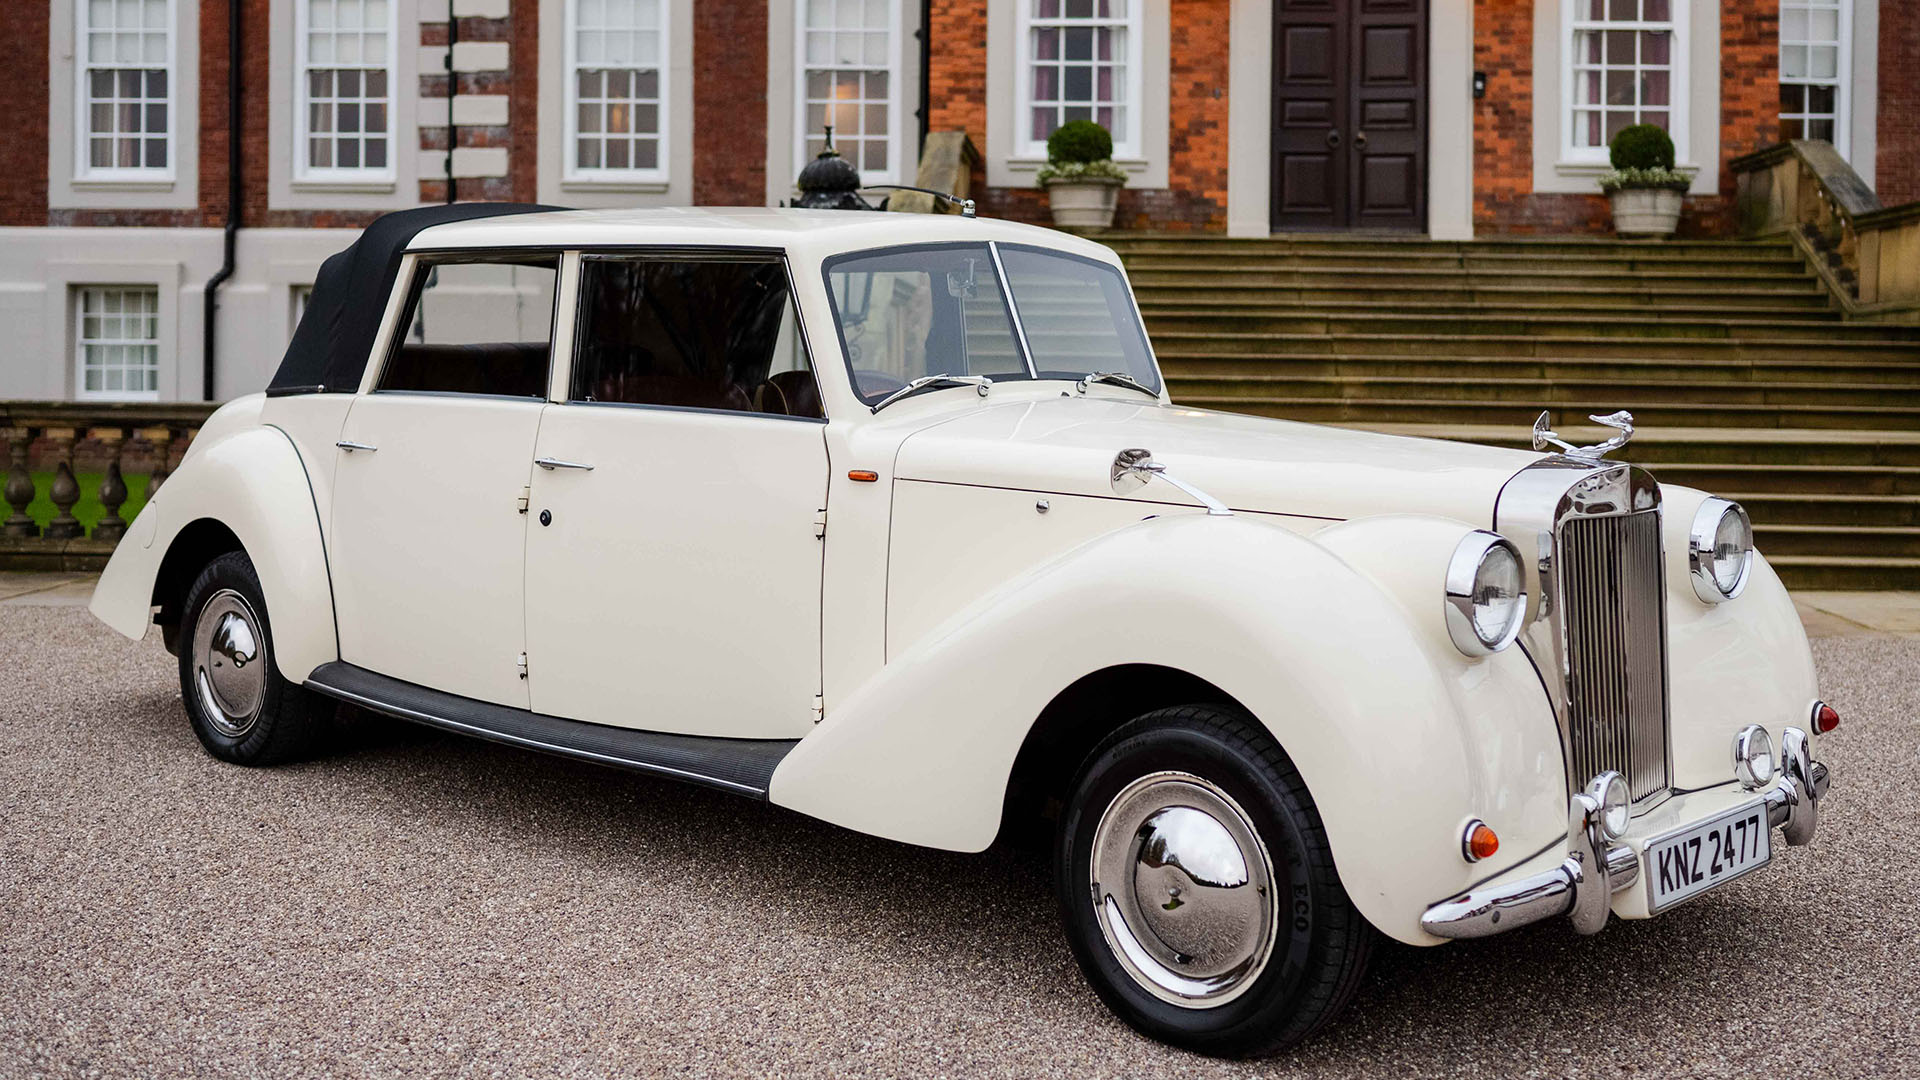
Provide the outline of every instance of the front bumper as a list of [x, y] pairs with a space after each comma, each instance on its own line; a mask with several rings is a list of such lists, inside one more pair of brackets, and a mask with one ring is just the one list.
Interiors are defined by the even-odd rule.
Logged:
[[[1638, 883], [1641, 867], [1640, 853], [1628, 844], [1607, 840], [1600, 823], [1600, 802], [1592, 793], [1580, 792], [1569, 801], [1568, 854], [1560, 865], [1541, 873], [1475, 889], [1430, 907], [1420, 921], [1427, 932], [1443, 938], [1481, 938], [1565, 915], [1580, 934], [1596, 933], [1606, 925], [1612, 895]], [[1819, 802], [1828, 788], [1829, 770], [1812, 758], [1806, 733], [1790, 727], [1782, 734], [1780, 781], [1764, 794], [1770, 826], [1781, 828], [1789, 845], [1805, 845], [1813, 839]]]

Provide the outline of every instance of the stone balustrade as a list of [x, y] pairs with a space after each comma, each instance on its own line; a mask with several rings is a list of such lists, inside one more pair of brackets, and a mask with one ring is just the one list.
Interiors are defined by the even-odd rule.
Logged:
[[[148, 475], [146, 497], [151, 500], [217, 404], [201, 403], [0, 401], [0, 436], [6, 439], [8, 458], [3, 494], [8, 514], [0, 524], [0, 570], [99, 570], [131, 523], [123, 511], [129, 496], [126, 476]], [[102, 513], [90, 531], [73, 512], [85, 496], [77, 474], [95, 472], [103, 474], [96, 493]], [[43, 495], [53, 507], [43, 524], [28, 509]], [[36, 473], [51, 477], [44, 483], [36, 482]]]

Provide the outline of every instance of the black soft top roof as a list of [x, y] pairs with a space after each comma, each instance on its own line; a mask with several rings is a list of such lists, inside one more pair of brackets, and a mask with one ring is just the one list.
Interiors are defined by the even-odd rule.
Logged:
[[459, 203], [400, 211], [383, 215], [371, 223], [351, 246], [327, 259], [318, 273], [310, 299], [280, 365], [267, 389], [274, 395], [355, 391], [366, 366], [406, 247], [419, 232], [435, 225], [486, 217], [557, 210], [562, 208], [533, 204], [493, 203]]

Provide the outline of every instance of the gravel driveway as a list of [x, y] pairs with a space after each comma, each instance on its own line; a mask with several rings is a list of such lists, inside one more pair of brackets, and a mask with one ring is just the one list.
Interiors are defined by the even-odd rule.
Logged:
[[1816, 641], [1824, 682], [1846, 725], [1822, 745], [1836, 779], [1814, 847], [1778, 850], [1776, 865], [1649, 922], [1618, 923], [1589, 940], [1550, 924], [1477, 944], [1381, 950], [1354, 1006], [1328, 1035], [1287, 1057], [1246, 1064], [1196, 1058], [1139, 1038], [1102, 1011], [1073, 966], [1052, 910], [1043, 858], [1020, 850], [964, 856], [906, 848], [718, 794], [378, 721], [353, 718], [328, 756], [301, 766], [253, 772], [204, 756], [180, 714], [174, 664], [156, 638], [130, 645], [75, 608], [11, 608], [0, 618], [0, 1074], [11, 1076], [1077, 1076], [1920, 1076], [1920, 812], [1899, 781], [1920, 774], [1920, 640], [1871, 636]]

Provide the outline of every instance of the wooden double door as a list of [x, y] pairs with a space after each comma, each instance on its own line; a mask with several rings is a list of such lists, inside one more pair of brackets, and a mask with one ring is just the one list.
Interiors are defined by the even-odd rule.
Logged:
[[1426, 222], [1427, 116], [1427, 0], [1274, 0], [1271, 224], [1278, 231], [1327, 230], [1425, 231]]

